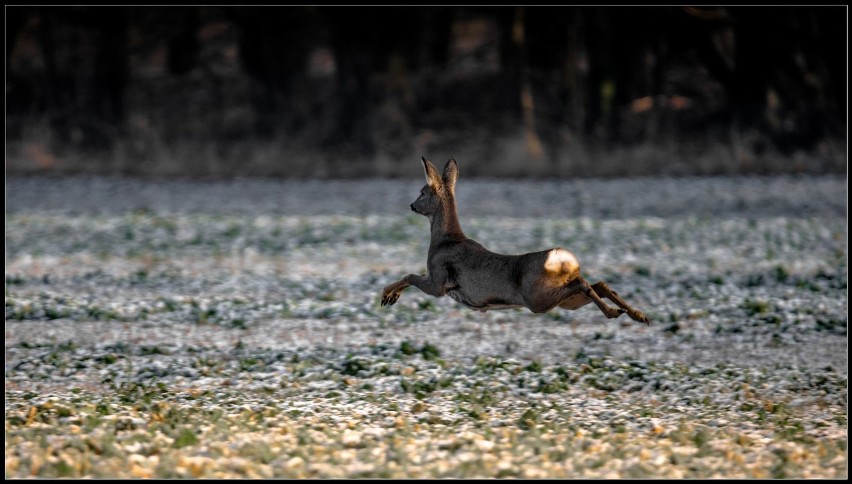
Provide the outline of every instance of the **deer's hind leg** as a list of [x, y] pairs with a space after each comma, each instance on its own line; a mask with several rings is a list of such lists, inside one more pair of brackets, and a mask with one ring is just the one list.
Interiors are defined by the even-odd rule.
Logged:
[[[628, 305], [623, 299], [602, 280], [590, 286], [595, 295], [605, 297], [616, 304], [634, 320], [650, 324], [650, 321], [645, 314]], [[586, 305], [594, 300], [584, 292], [571, 295], [558, 305], [564, 309], [574, 310]]]
[[565, 286], [565, 291], [562, 295], [561, 302], [557, 305], [564, 309], [574, 310], [593, 302], [608, 318], [616, 318], [626, 312], [624, 309], [614, 308], [608, 305], [603, 301], [594, 288], [594, 286], [590, 286], [582, 277], [579, 277]]
[[629, 317], [637, 321], [646, 323], [650, 325], [650, 321], [644, 313], [630, 306], [613, 290], [603, 281], [600, 281], [595, 284], [592, 287], [596, 293], [613, 301], [621, 308], [625, 310]]

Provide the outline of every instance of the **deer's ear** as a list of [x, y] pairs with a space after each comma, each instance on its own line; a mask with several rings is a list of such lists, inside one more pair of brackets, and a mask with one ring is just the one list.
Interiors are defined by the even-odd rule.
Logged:
[[422, 157], [422, 161], [424, 166], [427, 183], [430, 187], [437, 190], [441, 184], [441, 178], [437, 169], [433, 164], [424, 157]]
[[444, 170], [442, 179], [444, 184], [451, 189], [454, 189], [455, 184], [458, 178], [459, 172], [458, 164], [454, 158], [450, 158], [446, 164]]

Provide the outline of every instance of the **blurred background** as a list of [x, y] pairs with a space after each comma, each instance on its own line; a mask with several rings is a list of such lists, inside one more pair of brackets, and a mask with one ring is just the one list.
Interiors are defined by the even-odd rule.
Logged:
[[846, 7], [185, 7], [6, 7], [6, 173], [68, 173], [224, 177], [261, 176], [338, 178], [420, 176], [418, 159], [422, 154], [440, 163], [454, 155], [467, 176], [576, 177], [769, 173], [843, 173], [846, 169]]

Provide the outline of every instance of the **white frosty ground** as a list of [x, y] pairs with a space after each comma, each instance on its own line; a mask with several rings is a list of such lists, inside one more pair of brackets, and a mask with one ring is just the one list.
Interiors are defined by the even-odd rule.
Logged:
[[[381, 308], [374, 306], [380, 287], [406, 273], [424, 270], [428, 233], [426, 219], [407, 212], [420, 181], [308, 181], [241, 180], [230, 182], [149, 181], [101, 178], [12, 178], [7, 182], [6, 275], [26, 282], [7, 286], [7, 321], [10, 317], [9, 299], [17, 305], [40, 297], [67, 299], [67, 304], [109, 306], [142, 324], [127, 325], [83, 316], [46, 322], [7, 322], [7, 338], [32, 342], [78, 340], [83, 344], [126, 340], [141, 331], [149, 345], [192, 340], [195, 333], [209, 345], [228, 345], [234, 337], [273, 348], [373, 341], [439, 341], [447, 356], [500, 355], [558, 363], [584, 349], [636, 358], [694, 363], [785, 364], [846, 369], [846, 253], [845, 188], [843, 179], [777, 177], [546, 182], [461, 180], [458, 185], [459, 209], [466, 232], [496, 252], [518, 253], [562, 245], [577, 253], [588, 280], [604, 279], [655, 319], [650, 329], [624, 318], [609, 322], [590, 305], [575, 312], [554, 311], [544, 316], [521, 310], [476, 313], [445, 299], [437, 300], [409, 288], [395, 307]], [[184, 316], [156, 309], [157, 300], [181, 298], [219, 307], [235, 299], [249, 303], [223, 310], [215, 318], [243, 321], [236, 326], [188, 327]], [[281, 318], [281, 304], [298, 317]], [[133, 313], [145, 307], [150, 317]]]
[[[723, 468], [703, 445], [703, 427], [689, 434], [703, 454], [700, 467], [655, 453], [633, 458], [661, 461], [655, 471], [620, 463], [616, 471], [564, 460], [540, 476], [533, 471], [544, 467], [512, 458], [510, 469], [468, 466], [464, 451], [406, 472], [392, 469], [366, 470], [364, 476], [524, 476], [528, 477], [721, 476], [837, 476], [846, 472], [836, 453], [843, 441], [847, 352], [847, 235], [845, 178], [836, 177], [711, 178], [549, 181], [465, 181], [463, 174], [458, 186], [459, 210], [465, 232], [495, 252], [520, 253], [562, 245], [576, 254], [589, 281], [604, 280], [653, 320], [649, 328], [625, 317], [609, 321], [593, 307], [536, 315], [524, 309], [478, 313], [409, 288], [394, 307], [378, 305], [381, 287], [407, 273], [423, 271], [428, 243], [428, 222], [407, 209], [422, 184], [419, 180], [311, 181], [238, 180], [230, 182], [32, 177], [6, 180], [6, 359], [7, 475], [123, 477], [128, 461], [111, 460], [118, 470], [92, 474], [83, 468], [37, 466], [42, 450], [28, 448], [34, 425], [49, 433], [74, 415], [52, 420], [46, 406], [80, 399], [63, 393], [74, 387], [88, 395], [114, 395], [115, 382], [160, 383], [175, 391], [216, 390], [203, 405], [221, 410], [223, 387], [249, 400], [266, 391], [276, 409], [309, 402], [337, 422], [341, 400], [380, 397], [376, 412], [363, 425], [383, 425], [398, 403], [417, 410], [416, 398], [442, 409], [438, 420], [481, 430], [477, 407], [457, 407], [456, 396], [481, 385], [497, 385], [511, 412], [483, 404], [496, 423], [526, 432], [528, 404], [545, 394], [569, 414], [588, 398], [608, 398], [616, 413], [633, 411], [667, 398], [657, 422], [668, 429], [692, 414], [698, 424], [733, 432], [747, 426], [762, 406], [792, 409], [790, 419], [758, 424], [760, 447], [732, 433], [729, 437], [757, 457], [725, 457]], [[264, 470], [224, 471], [224, 476], [334, 477], [333, 466], [302, 461], [297, 447], [280, 453]], [[169, 474], [138, 455], [138, 441], [126, 450], [139, 473], [130, 476], [219, 476], [217, 468], [185, 463], [186, 474]], [[794, 458], [763, 449], [793, 442], [802, 445], [802, 468], [784, 468]], [[590, 416], [571, 416], [584, 428], [607, 427], [609, 409]], [[427, 417], [421, 418], [426, 446], [443, 431]], [[430, 345], [440, 352], [440, 363], [419, 359]], [[362, 448], [348, 433], [339, 445]], [[491, 440], [471, 449], [491, 455]], [[353, 469], [373, 464], [352, 455]], [[28, 399], [60, 391], [46, 403]], [[415, 418], [419, 411], [399, 410], [400, 418]], [[789, 427], [811, 439], [803, 445]], [[716, 411], [732, 412], [721, 425]], [[646, 434], [642, 422], [630, 438]], [[348, 391], [354, 376], [362, 386]], [[542, 372], [539, 380], [518, 377]], [[636, 405], [617, 407], [624, 397]], [[452, 380], [452, 389], [435, 386]]]

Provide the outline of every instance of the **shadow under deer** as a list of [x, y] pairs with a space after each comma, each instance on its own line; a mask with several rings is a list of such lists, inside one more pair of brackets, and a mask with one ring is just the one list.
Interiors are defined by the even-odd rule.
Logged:
[[[457, 162], [451, 158], [446, 164], [442, 175], [430, 161], [422, 157], [427, 183], [421, 190], [418, 198], [411, 205], [412, 211], [430, 218], [431, 238], [427, 259], [427, 275], [408, 274], [400, 280], [385, 286], [382, 292], [381, 306], [393, 305], [407, 287], [415, 286], [425, 293], [437, 297], [446, 295], [469, 308], [481, 311], [525, 307], [536, 313], [544, 313], [558, 306], [563, 309], [574, 310], [593, 302], [609, 318], [615, 318], [625, 313], [634, 320], [650, 324], [650, 320], [645, 314], [629, 305], [603, 281], [591, 285], [581, 276], [579, 260], [564, 247], [517, 255], [504, 255], [491, 252], [477, 242], [465, 236], [460, 226], [454, 193], [459, 171]], [[613, 307], [602, 301], [604, 296], [619, 307]]]

